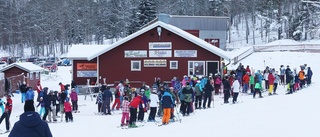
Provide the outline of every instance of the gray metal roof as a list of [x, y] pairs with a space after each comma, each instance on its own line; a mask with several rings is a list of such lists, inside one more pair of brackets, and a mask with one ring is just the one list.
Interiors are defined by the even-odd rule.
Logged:
[[158, 20], [175, 26], [180, 28], [184, 30], [221, 30], [226, 31], [227, 29], [227, 27], [228, 17], [210, 16], [186, 16], [174, 15], [162, 14], [158, 14]]

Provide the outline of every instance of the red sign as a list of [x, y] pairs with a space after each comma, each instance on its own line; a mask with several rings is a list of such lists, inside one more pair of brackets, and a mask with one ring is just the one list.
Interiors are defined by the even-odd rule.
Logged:
[[77, 70], [97, 70], [97, 63], [77, 63]]

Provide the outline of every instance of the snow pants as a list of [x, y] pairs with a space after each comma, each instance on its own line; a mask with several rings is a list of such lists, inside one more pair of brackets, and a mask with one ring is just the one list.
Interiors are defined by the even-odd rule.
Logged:
[[129, 122], [129, 113], [124, 112], [122, 113], [121, 124], [128, 124]]
[[129, 123], [130, 125], [135, 124], [137, 117], [137, 108], [130, 107], [130, 118]]
[[148, 119], [150, 121], [155, 120], [156, 110], [157, 112], [157, 107], [151, 107], [150, 109], [150, 113]]
[[164, 115], [163, 113], [162, 123], [168, 124], [168, 123], [170, 119], [171, 112], [171, 108], [165, 108], [163, 109]]
[[120, 98], [115, 98], [115, 100], [112, 107], [112, 109], [113, 111], [116, 105], [116, 109], [119, 110], [120, 106]]

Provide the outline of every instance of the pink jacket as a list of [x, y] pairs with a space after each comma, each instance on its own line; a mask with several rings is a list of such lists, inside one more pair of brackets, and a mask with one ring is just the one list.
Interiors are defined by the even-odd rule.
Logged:
[[77, 101], [78, 100], [78, 96], [76, 92], [74, 91], [72, 91], [70, 95], [71, 101]]

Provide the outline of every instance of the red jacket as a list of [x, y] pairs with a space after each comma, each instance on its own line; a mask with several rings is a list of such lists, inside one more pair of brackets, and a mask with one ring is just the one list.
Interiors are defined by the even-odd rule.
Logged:
[[143, 104], [144, 103], [141, 96], [137, 96], [130, 102], [129, 106], [134, 108], [138, 108], [139, 104], [142, 103]]
[[60, 87], [61, 91], [65, 91], [65, 86], [62, 84], [60, 84]]
[[64, 112], [71, 112], [72, 110], [71, 104], [69, 102], [65, 102], [64, 105]]
[[248, 84], [250, 80], [250, 78], [248, 74], [245, 74], [243, 77], [243, 83]]
[[40, 92], [41, 90], [42, 92], [42, 87], [40, 83], [40, 81], [38, 81], [37, 84], [36, 88], [38, 95]]
[[12, 99], [11, 98], [7, 98], [7, 101], [5, 107], [6, 110], [12, 111]]
[[275, 78], [272, 73], [269, 73], [268, 78], [268, 84], [270, 85], [274, 85], [274, 82]]

